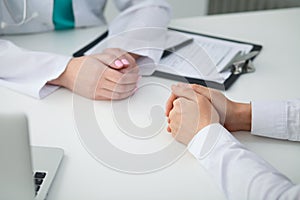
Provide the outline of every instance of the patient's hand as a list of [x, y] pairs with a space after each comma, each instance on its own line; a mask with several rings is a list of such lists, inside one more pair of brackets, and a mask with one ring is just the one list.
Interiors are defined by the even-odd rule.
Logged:
[[128, 53], [120, 49], [113, 48], [104, 50], [103, 53], [80, 57], [71, 59], [67, 66], [65, 71], [56, 79], [49, 82], [48, 83], [65, 87], [78, 94], [91, 99], [100, 100], [115, 100], [127, 98], [135, 92], [137, 87], [137, 82], [139, 79], [139, 69], [133, 57]]
[[218, 112], [220, 116], [221, 122], [224, 126], [226, 128], [230, 131], [250, 131], [251, 129], [251, 104], [249, 103], [241, 103], [232, 101], [224, 96], [221, 92], [216, 90], [205, 87], [198, 85], [194, 84], [190, 86], [194, 89], [194, 91], [204, 96], [209, 99], [210, 103], [211, 102]]
[[188, 144], [192, 139], [199, 131], [205, 127], [210, 124], [219, 122], [219, 116], [217, 112], [214, 107], [206, 97], [200, 94], [195, 92], [189, 85], [173, 85], [172, 88], [172, 93], [167, 103], [166, 110], [166, 114], [168, 118], [169, 125], [167, 130], [172, 133], [172, 136], [181, 143]]

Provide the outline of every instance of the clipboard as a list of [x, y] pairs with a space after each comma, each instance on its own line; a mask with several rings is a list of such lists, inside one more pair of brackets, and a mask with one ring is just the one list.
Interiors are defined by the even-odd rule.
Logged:
[[[200, 85], [221, 90], [226, 90], [230, 88], [233, 84], [242, 74], [254, 71], [252, 62], [261, 51], [263, 47], [260, 45], [252, 43], [220, 37], [213, 36], [205, 34], [193, 32], [185, 30], [182, 30], [174, 28], [167, 28], [170, 30], [189, 34], [196, 35], [219, 40], [242, 44], [250, 45], [253, 47], [248, 54], [252, 53], [254, 55], [244, 60], [239, 60], [238, 64], [233, 63], [231, 67], [232, 71], [231, 75], [222, 83], [195, 78], [181, 76], [162, 72], [156, 71], [150, 76], [155, 76], [165, 78], [182, 82], [187, 82], [193, 84], [200, 84]], [[106, 38], [108, 35], [108, 30], [101, 35], [97, 38], [85, 46], [74, 53], [72, 57], [78, 57], [82, 56], [90, 49]]]

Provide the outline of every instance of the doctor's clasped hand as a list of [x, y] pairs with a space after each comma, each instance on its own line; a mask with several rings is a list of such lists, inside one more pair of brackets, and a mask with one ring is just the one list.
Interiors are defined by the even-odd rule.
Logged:
[[48, 82], [50, 84], [61, 86], [67, 88], [76, 93], [88, 98], [98, 100], [109, 100], [111, 99], [116, 100], [125, 98], [133, 94], [137, 88], [137, 82], [140, 78], [139, 74], [139, 69], [135, 61], [135, 58], [128, 53], [118, 48], [108, 48], [101, 53], [88, 56], [84, 56], [76, 58], [72, 58], [68, 64], [65, 71], [56, 79]]

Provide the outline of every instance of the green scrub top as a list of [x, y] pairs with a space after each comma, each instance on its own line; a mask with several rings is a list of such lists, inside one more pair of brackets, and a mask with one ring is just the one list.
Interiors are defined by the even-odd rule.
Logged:
[[72, 5], [72, 0], [54, 0], [53, 13], [53, 23], [56, 31], [57, 30], [61, 30], [70, 29], [74, 28], [75, 23], [73, 10]]

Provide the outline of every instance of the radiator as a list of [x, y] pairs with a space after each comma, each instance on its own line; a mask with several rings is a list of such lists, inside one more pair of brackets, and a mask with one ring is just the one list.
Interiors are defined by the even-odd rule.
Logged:
[[260, 10], [275, 9], [282, 8], [299, 7], [300, 5], [300, 0], [209, 0], [208, 7], [208, 14], [219, 14], [223, 13], [240, 12], [251, 11]]

